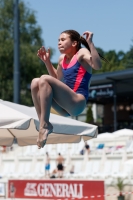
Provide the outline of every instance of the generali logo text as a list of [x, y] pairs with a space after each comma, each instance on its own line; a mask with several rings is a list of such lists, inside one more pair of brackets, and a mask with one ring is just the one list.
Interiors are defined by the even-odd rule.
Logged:
[[40, 184], [34, 183], [28, 183], [27, 182], [26, 187], [24, 190], [24, 195], [27, 196], [31, 196], [48, 197], [65, 197], [82, 198], [83, 196], [83, 184], [75, 184], [57, 183], [38, 183]]

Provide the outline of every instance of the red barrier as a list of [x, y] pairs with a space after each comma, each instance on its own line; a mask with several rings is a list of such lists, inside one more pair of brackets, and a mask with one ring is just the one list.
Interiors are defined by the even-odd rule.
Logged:
[[[65, 200], [80, 199], [92, 199], [92, 198], [96, 200], [104, 200], [104, 181], [93, 181], [86, 180], [88, 181], [82, 180], [9, 180], [8, 185], [8, 191], [10, 187], [11, 182], [13, 183], [16, 189], [15, 196], [15, 198], [19, 198], [46, 199], [52, 199], [50, 200], [56, 199], [60, 200], [65, 199]], [[8, 198], [9, 197], [10, 199], [10, 192], [8, 192]]]

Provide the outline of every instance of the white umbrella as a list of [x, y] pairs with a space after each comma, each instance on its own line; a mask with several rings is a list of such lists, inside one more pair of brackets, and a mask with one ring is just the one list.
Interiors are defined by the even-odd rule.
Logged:
[[112, 133], [114, 136], [119, 137], [119, 136], [122, 137], [123, 136], [128, 137], [133, 136], [133, 130], [129, 129], [125, 129], [127, 128], [119, 130], [118, 130]]
[[114, 137], [115, 136], [111, 133], [106, 132], [104, 133], [98, 134], [97, 138], [100, 139], [113, 139]]
[[[32, 145], [36, 144], [36, 140], [38, 136], [39, 124], [38, 118], [35, 109], [23, 105], [17, 104], [11, 102], [0, 100], [0, 145], [10, 146], [13, 142], [15, 137], [17, 139], [17, 143], [21, 146]], [[98, 128], [97, 126], [82, 122], [72, 119], [60, 116], [54, 114], [50, 114], [50, 122], [52, 123], [53, 127], [53, 133], [51, 133], [48, 137], [47, 144], [65, 143], [80, 142], [82, 137], [84, 141], [88, 140], [92, 138], [97, 137], [98, 132]]]

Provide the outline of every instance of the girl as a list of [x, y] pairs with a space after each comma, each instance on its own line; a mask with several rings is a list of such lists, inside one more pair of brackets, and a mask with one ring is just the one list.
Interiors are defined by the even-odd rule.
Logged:
[[[73, 30], [66, 30], [61, 33], [58, 40], [58, 48], [61, 54], [58, 64], [57, 70], [55, 69], [50, 61], [50, 49], [46, 50], [43, 46], [39, 49], [37, 55], [44, 63], [48, 71], [49, 75], [43, 75], [39, 78], [33, 79], [31, 85], [31, 90], [33, 102], [37, 112], [40, 123], [39, 131], [39, 135], [37, 140], [37, 144], [39, 148], [44, 147], [48, 136], [52, 131], [53, 127], [49, 120], [50, 115], [50, 111], [51, 105], [61, 116], [70, 116], [68, 115], [76, 116], [80, 114], [84, 109], [86, 105], [88, 98], [88, 84], [89, 86], [92, 74], [92, 68], [98, 71], [101, 67], [100, 57], [105, 60], [102, 56], [98, 54], [97, 50], [96, 50], [92, 41], [93, 33], [89, 31], [84, 32], [83, 34], [86, 38], [80, 35], [77, 31]], [[86, 48], [80, 48], [82, 43]]]

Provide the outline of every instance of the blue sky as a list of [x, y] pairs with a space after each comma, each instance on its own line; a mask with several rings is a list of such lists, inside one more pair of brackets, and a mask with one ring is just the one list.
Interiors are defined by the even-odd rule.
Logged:
[[45, 47], [51, 47], [55, 49], [54, 55], [51, 60], [56, 63], [60, 54], [57, 47], [58, 39], [61, 32], [67, 29], [73, 29], [77, 31], [81, 34], [87, 30], [94, 32], [93, 41], [96, 47], [100, 47], [105, 51], [114, 50], [117, 52], [121, 50], [127, 52], [130, 48], [131, 44], [133, 45], [132, 38], [133, 40], [133, 0], [65, 0], [67, 1], [59, 0], [22, 0], [28, 5], [26, 6], [37, 12], [36, 13], [37, 23], [41, 26], [42, 30], [42, 37], [45, 43]]

